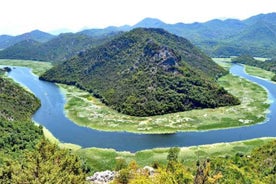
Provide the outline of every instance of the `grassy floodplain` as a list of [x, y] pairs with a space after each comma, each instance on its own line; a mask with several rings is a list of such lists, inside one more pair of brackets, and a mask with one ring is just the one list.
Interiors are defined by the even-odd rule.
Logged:
[[[248, 74], [262, 78], [269, 80], [275, 75], [273, 72], [269, 71], [267, 71], [263, 69], [256, 67], [247, 65], [243, 65], [245, 66], [245, 70]], [[225, 68], [227, 70], [229, 70], [231, 66], [231, 58], [213, 58], [214, 61], [218, 64]], [[254, 58], [260, 61], [264, 61], [263, 62], [267, 60], [269, 58], [262, 58], [256, 57]]]
[[[117, 159], [122, 158], [128, 162], [135, 159], [140, 166], [148, 165], [152, 165], [153, 162], [157, 161], [162, 164], [166, 164], [167, 160], [167, 156], [169, 148], [158, 148], [149, 150], [145, 150], [139, 151], [135, 153], [125, 152], [116, 152], [116, 150], [110, 149], [88, 148], [84, 149], [77, 145], [62, 143], [57, 139], [44, 127], [44, 135], [51, 141], [59, 145], [60, 147], [70, 149], [85, 159], [88, 164], [92, 169], [91, 173], [92, 172], [104, 170], [109, 169], [114, 169], [115, 164]], [[229, 143], [223, 143], [200, 146], [186, 147], [181, 148], [180, 159], [183, 160], [184, 164], [191, 167], [195, 167], [196, 160], [203, 160], [207, 158], [218, 157], [224, 157], [228, 155], [230, 156], [235, 154], [239, 152], [246, 154], [250, 152], [251, 150], [264, 144], [276, 138], [262, 138], [260, 139], [255, 139], [244, 141], [235, 142]], [[36, 74], [43, 73], [48, 67], [52, 67], [50, 63], [46, 63], [45, 67], [40, 68], [44, 63], [31, 61], [29, 62], [17, 60], [18, 61], [10, 60], [1, 60], [0, 64], [4, 65], [25, 66], [33, 69]], [[106, 107], [101, 104], [101, 103], [84, 92], [76, 89], [73, 89], [72, 93], [69, 93], [72, 86], [65, 86], [64, 90], [72, 97], [78, 98], [77, 102], [81, 102], [86, 101], [91, 107], [93, 100], [98, 103], [97, 103], [100, 109], [101, 106]], [[266, 93], [262, 92], [263, 99], [266, 99]], [[225, 67], [229, 68], [230, 64], [224, 63]], [[236, 81], [244, 82], [237, 77]], [[116, 112], [108, 111], [108, 112], [117, 114]], [[230, 78], [234, 76], [225, 76]], [[211, 111], [207, 109], [202, 111]], [[69, 103], [70, 99], [69, 97], [68, 101]], [[265, 101], [261, 101], [259, 103], [263, 102]]]
[[40, 75], [51, 68], [52, 68], [52, 64], [49, 62], [32, 61], [30, 60], [20, 60], [4, 59], [0, 59], [0, 65], [18, 66], [31, 68], [33, 73], [39, 76]]
[[211, 109], [195, 110], [158, 116], [146, 117], [136, 117], [124, 115], [117, 112], [104, 105], [100, 101], [84, 91], [80, 90], [73, 86], [60, 85], [67, 98], [67, 102], [65, 106], [65, 110], [68, 117], [78, 124], [96, 129], [110, 131], [126, 131], [140, 133], [171, 133], [179, 131], [201, 130], [225, 128], [254, 124], [264, 121], [267, 113], [268, 113], [269, 102], [267, 100], [267, 92], [261, 87], [244, 79], [229, 74], [219, 79], [219, 84], [235, 96], [241, 100], [241, 105]]
[[[91, 174], [98, 171], [110, 170], [114, 170], [116, 163], [116, 159], [124, 159], [128, 164], [134, 159], [138, 165], [142, 167], [147, 165], [151, 166], [154, 163], [158, 163], [162, 165], [167, 165], [167, 156], [170, 148], [158, 148], [138, 151], [134, 153], [123, 151], [119, 152], [113, 149], [91, 148], [81, 148], [81, 146], [67, 143], [62, 143], [52, 135], [50, 131], [45, 128], [43, 128], [44, 135], [53, 143], [57, 144], [59, 147], [71, 150], [85, 160], [87, 164], [91, 169]], [[183, 163], [186, 167], [195, 168], [195, 164], [197, 160], [204, 160], [208, 158], [220, 157], [233, 156], [237, 153], [242, 153], [245, 155], [249, 154], [252, 150], [265, 144], [275, 139], [276, 138], [271, 138], [261, 138], [248, 140], [244, 141], [240, 141], [228, 143], [221, 143], [206, 145], [198, 146], [182, 147], [180, 150], [179, 158]]]
[[[156, 162], [166, 165], [167, 161], [167, 157], [169, 148], [159, 148], [139, 151], [135, 153], [125, 152], [117, 152], [113, 149], [85, 148], [87, 149], [79, 149], [74, 151], [81, 157], [86, 159], [87, 164], [93, 168], [91, 172], [106, 170], [106, 169], [113, 170], [115, 166], [116, 159], [125, 159], [128, 164], [131, 160], [135, 160], [140, 166], [151, 165]], [[275, 140], [275, 138], [261, 138], [259, 139], [255, 139], [244, 141], [235, 142], [229, 143], [221, 143], [208, 145], [187, 147], [182, 147], [179, 155], [179, 159], [188, 167], [195, 167], [196, 160], [204, 160], [208, 158], [219, 157], [233, 156], [237, 153], [241, 153], [246, 154], [250, 153], [253, 149], [265, 144], [272, 140]]]
[[[146, 117], [135, 117], [121, 114], [111, 109], [103, 104], [96, 98], [92, 96], [92, 95], [73, 86], [60, 85], [61, 88], [66, 95], [67, 101], [65, 108], [68, 117], [78, 124], [96, 129], [110, 131], [126, 131], [140, 133], [173, 133], [177, 131], [202, 130], [210, 129], [225, 128], [247, 125], [257, 123], [265, 120], [265, 118], [269, 104], [267, 100], [267, 94], [264, 89], [257, 85], [229, 74], [229, 75], [220, 78], [219, 83], [234, 95], [238, 97], [241, 101], [241, 105], [229, 107], [224, 107], [212, 109], [195, 110], [158, 116]], [[4, 60], [0, 60], [1, 65], [23, 66], [31, 68], [35, 74], [39, 75], [52, 67], [52, 64], [47, 62], [39, 62], [24, 60]], [[215, 59], [215, 61], [226, 69], [230, 69], [230, 59]]]
[[273, 79], [272, 78], [275, 74], [275, 73], [268, 71], [255, 67], [246, 65], [245, 68], [246, 73], [248, 73], [248, 74], [263, 78], [269, 80]]

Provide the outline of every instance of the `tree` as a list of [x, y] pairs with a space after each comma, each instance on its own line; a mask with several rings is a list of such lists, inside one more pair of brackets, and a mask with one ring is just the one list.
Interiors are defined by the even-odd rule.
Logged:
[[9, 183], [73, 183], [85, 183], [85, 174], [80, 160], [77, 156], [72, 154], [67, 150], [58, 148], [58, 146], [49, 142], [48, 140], [42, 139], [37, 145], [35, 150], [31, 151], [26, 151], [21, 161], [8, 162], [5, 166], [4, 170], [2, 170], [2, 173], [5, 173], [5, 178], [0, 178], [0, 183], [3, 181], [9, 181]]
[[201, 165], [199, 161], [197, 163], [197, 168], [196, 175], [194, 179], [194, 184], [210, 184], [217, 183], [217, 182], [222, 176], [221, 172], [219, 172], [215, 174], [212, 176], [210, 174], [211, 169], [210, 160], [208, 159]]

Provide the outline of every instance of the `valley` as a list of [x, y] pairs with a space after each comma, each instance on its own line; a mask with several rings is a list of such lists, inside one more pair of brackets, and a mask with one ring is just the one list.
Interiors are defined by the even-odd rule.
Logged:
[[[169, 152], [169, 148], [159, 148], [136, 151], [134, 152], [118, 151], [115, 149], [83, 148], [76, 145], [64, 143], [64, 141], [61, 142], [55, 138], [51, 137], [52, 135], [44, 129], [44, 133], [50, 140], [64, 149], [69, 149], [74, 150], [74, 153], [78, 155], [83, 159], [85, 159], [86, 164], [88, 164], [91, 173], [101, 170], [112, 169], [117, 166], [115, 161], [119, 158], [123, 159], [128, 163], [135, 160], [139, 166], [147, 165], [151, 165], [154, 163], [158, 163], [162, 165], [166, 165], [168, 163], [167, 159], [167, 155]], [[210, 144], [199, 146], [186, 147], [182, 147], [179, 153], [179, 158], [183, 160], [182, 163], [187, 167], [193, 170], [196, 170], [195, 164], [196, 160], [204, 160], [207, 158], [211, 158], [213, 163], [220, 161], [216, 158], [227, 158], [225, 157], [235, 158], [237, 153], [241, 153], [246, 155], [250, 155], [254, 149], [271, 143], [276, 138], [260, 138], [258, 139], [253, 139], [245, 141], [226, 143]], [[44, 67], [39, 67], [41, 64], [45, 66], [45, 70], [52, 66], [46, 63], [36, 62], [32, 61], [24, 63], [26, 61], [16, 61], [8, 60], [10, 61], [0, 60], [1, 65], [4, 65], [7, 61], [11, 65], [24, 65], [22, 66], [33, 68], [33, 71], [40, 73], [41, 71], [34, 70], [40, 68]], [[87, 94], [82, 94], [86, 92], [84, 92], [74, 88], [73, 95], [78, 95], [82, 98], [87, 97]], [[223, 67], [229, 68], [229, 63], [223, 63]], [[225, 173], [224, 176], [225, 181], [230, 176]], [[65, 86], [63, 90], [68, 88], [70, 88], [66, 90], [72, 90], [70, 86]], [[264, 99], [267, 99], [267, 95], [264, 91]], [[256, 92], [256, 90], [252, 90], [252, 92]], [[81, 135], [87, 138], [84, 134]], [[14, 70], [18, 69], [16, 66]], [[227, 81], [233, 81], [232, 79]], [[162, 145], [157, 147], [163, 147]], [[203, 110], [197, 110], [200, 111], [205, 111]], [[261, 130], [258, 128], [259, 132]], [[217, 133], [216, 137], [219, 135]], [[99, 103], [103, 106], [99, 101]]]
[[[230, 74], [220, 79], [220, 83], [228, 90], [233, 91], [236, 96], [243, 99], [241, 105], [229, 107], [224, 107], [216, 109], [210, 109], [196, 110], [178, 113], [159, 116], [145, 117], [136, 117], [124, 115], [117, 112], [104, 105], [97, 99], [86, 92], [78, 89], [72, 86], [60, 85], [62, 91], [66, 98], [65, 113], [72, 121], [66, 120], [67, 118], [62, 116], [64, 109], [62, 99], [62, 94], [56, 97], [52, 97], [54, 101], [47, 105], [43, 103], [48, 103], [52, 100], [48, 98], [54, 94], [60, 93], [58, 88], [54, 87], [55, 90], [46, 92], [44, 88], [39, 84], [32, 84], [27, 76], [28, 83], [25, 83], [31, 89], [37, 91], [34, 86], [41, 86], [37, 88], [43, 91], [40, 98], [45, 107], [56, 106], [52, 111], [48, 108], [41, 108], [34, 116], [34, 121], [41, 122], [63, 142], [68, 142], [88, 147], [94, 146], [98, 147], [107, 146], [104, 148], [113, 148], [117, 150], [130, 150], [134, 151], [154, 147], [172, 146], [170, 140], [176, 144], [185, 146], [197, 144], [205, 144], [202, 142], [204, 136], [208, 137], [213, 142], [220, 141], [215, 138], [219, 133], [224, 134], [224, 141], [228, 139], [232, 141], [241, 139], [245, 139], [246, 136], [253, 138], [250, 132], [260, 128], [260, 126], [250, 126], [250, 129], [245, 128], [249, 133], [240, 134], [237, 130], [243, 130], [243, 128], [232, 128], [238, 126], [247, 126], [265, 121], [268, 111], [269, 104], [267, 92], [257, 85], [233, 76]], [[144, 136], [144, 138], [140, 135], [124, 133], [119, 133], [123, 131], [151, 134], [160, 134], [159, 136], [152, 135], [154, 141], [142, 141], [150, 136]], [[116, 146], [116, 142], [122, 142], [119, 140], [127, 138], [132, 144], [137, 138], [141, 139], [131, 148], [128, 144]], [[95, 131], [91, 129], [89, 131], [75, 125], [75, 123], [85, 127], [107, 131], [118, 131], [118, 133]], [[37, 62], [35, 67], [34, 62], [30, 66], [38, 69], [41, 62]], [[24, 83], [24, 78], [21, 73], [17, 80]], [[230, 128], [232, 129], [218, 131], [217, 130], [211, 131], [209, 129], [219, 129], [221, 128]], [[78, 138], [70, 139], [70, 137], [77, 137], [77, 134], [82, 135], [86, 139]], [[197, 122], [191, 121], [189, 126], [186, 119], [194, 119], [197, 118]], [[166, 122], [179, 122], [178, 124], [169, 124]], [[186, 137], [186, 141], [181, 143], [182, 137]], [[197, 132], [197, 130], [209, 130], [206, 132]], [[270, 122], [263, 125], [267, 125], [274, 126]], [[141, 122], [149, 122], [144, 124], [142, 128]], [[20, 71], [17, 67], [13, 72]], [[267, 128], [262, 132], [267, 132], [268, 127], [262, 126]], [[88, 145], [89, 139], [94, 140]], [[51, 113], [50, 117], [44, 115]], [[188, 133], [175, 133], [184, 131]], [[188, 138], [193, 136], [193, 140]], [[165, 133], [170, 135], [161, 135]], [[61, 125], [63, 128], [59, 130]], [[201, 114], [208, 114], [204, 116]], [[204, 142], [210, 144], [211, 142]], [[46, 102], [43, 98], [47, 99]], [[89, 117], [93, 115], [93, 118]]]
[[155, 18], [146, 18], [134, 25], [114, 26], [98, 29], [82, 29], [72, 33], [63, 33], [56, 35], [37, 30], [13, 36], [0, 34], [0, 183], [71, 183], [98, 184], [95, 180], [101, 181], [99, 170], [110, 174], [108, 181], [99, 184], [161, 184], [192, 183], [196, 184], [235, 183], [249, 183], [272, 184], [276, 183], [276, 84], [276, 68], [275, 47], [276, 31], [275, 12], [250, 17], [243, 20], [231, 19], [221, 20], [215, 19], [205, 22], [167, 24]]

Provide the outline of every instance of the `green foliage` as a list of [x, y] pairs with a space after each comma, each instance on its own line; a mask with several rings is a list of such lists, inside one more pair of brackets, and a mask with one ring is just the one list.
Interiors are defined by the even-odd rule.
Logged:
[[0, 170], [0, 179], [1, 183], [76, 183], [85, 183], [85, 177], [84, 173], [82, 169], [82, 164], [78, 157], [72, 154], [68, 150], [60, 149], [55, 145], [44, 139], [43, 139], [37, 144], [36, 149], [31, 151], [25, 152], [24, 156], [22, 156], [20, 160], [16, 161], [8, 160]]
[[265, 70], [270, 71], [276, 73], [276, 60], [274, 59], [267, 60], [265, 61], [261, 61], [257, 60], [252, 57], [247, 55], [244, 55], [239, 57], [233, 58], [232, 57], [232, 62], [237, 63], [245, 64], [248, 65], [264, 69]]
[[28, 92], [18, 85], [16, 85], [8, 79], [1, 77], [0, 78], [0, 120], [20, 121], [24, 121], [29, 120], [31, 116], [34, 112], [36, 110], [39, 108], [40, 104], [39, 100], [32, 94]]
[[25, 40], [9, 47], [0, 52], [0, 58], [7, 59], [13, 59], [36, 60], [43, 61], [60, 62], [70, 58], [80, 52], [83, 52], [85, 49], [99, 45], [116, 36], [116, 34], [108, 34], [104, 36], [97, 36], [91, 37], [83, 34], [77, 33], [76, 34], [70, 33], [62, 34], [52, 39], [47, 42], [43, 43], [38, 42], [33, 40]]
[[122, 158], [117, 158], [119, 159], [116, 159], [115, 167], [115, 171], [118, 171], [123, 169], [127, 167], [127, 165], [126, 160]]
[[272, 78], [271, 80], [276, 82], [276, 73]]
[[69, 150], [61, 149], [43, 138], [43, 134], [42, 127], [34, 125], [31, 121], [31, 117], [40, 104], [38, 100], [35, 96], [5, 77], [0, 76], [0, 183], [85, 183], [85, 176], [86, 168], [81, 160], [76, 156], [72, 154]]
[[276, 39], [275, 35], [276, 29], [276, 25], [275, 21], [276, 17], [276, 13], [271, 13], [267, 14], [262, 14], [251, 17], [245, 20], [230, 19], [222, 20], [215, 19], [207, 22], [201, 23], [186, 24], [182, 23], [172, 24], [167, 24], [158, 20], [150, 19], [145, 19], [136, 25], [138, 27], [149, 27], [162, 28], [170, 32], [179, 36], [182, 36], [188, 39], [210, 56], [215, 57], [224, 57], [237, 56], [247, 54], [255, 56], [270, 57], [275, 56], [276, 48]]
[[0, 78], [0, 100], [1, 98], [0, 105], [0, 118], [2, 119], [17, 120], [25, 120], [29, 119], [30, 115], [40, 106], [40, 103], [38, 99], [32, 94], [24, 90], [23, 89], [23, 88], [16, 85], [8, 79], [4, 78]]
[[275, 140], [271, 142], [254, 150], [248, 155], [246, 155], [239, 153], [232, 157], [222, 158], [216, 158], [212, 159], [211, 170], [216, 171], [220, 171], [223, 176], [220, 181], [220, 183], [261, 183], [275, 183], [276, 180], [275, 175], [276, 174], [275, 167], [276, 161], [275, 163], [276, 157], [276, 142]]
[[1, 50], [9, 47], [13, 45], [22, 41], [33, 40], [36, 42], [46, 42], [50, 40], [55, 37], [55, 36], [39, 30], [33, 30], [33, 31], [16, 36], [1, 35], [0, 44], [0, 48]]
[[[239, 63], [256, 67], [269, 71], [276, 73], [276, 59], [272, 59], [264, 61], [259, 61], [250, 56], [246, 55], [238, 57], [232, 59], [232, 62], [237, 63]], [[271, 80], [276, 81], [276, 75], [274, 76], [273, 76]]]
[[[145, 183], [160, 184], [158, 183], [175, 184], [193, 183], [196, 184], [216, 184], [214, 183], [229, 184], [243, 183], [248, 184], [254, 183], [263, 184], [274, 184], [276, 180], [275, 176], [276, 172], [276, 140], [272, 140], [261, 146], [259, 146], [252, 151], [246, 153], [238, 152], [231, 156], [213, 156], [209, 159], [204, 158], [204, 161], [198, 161], [195, 168], [195, 161], [193, 162], [194, 166], [186, 167], [183, 163], [174, 160], [167, 163], [167, 165], [161, 165], [155, 170], [154, 175], [150, 176], [140, 168], [138, 166], [133, 160], [127, 168], [120, 170], [117, 179], [112, 183]], [[167, 157], [172, 153], [175, 148], [171, 148]], [[172, 169], [167, 169], [169, 164]], [[210, 146], [208, 150], [212, 149]]]
[[51, 68], [52, 68], [52, 64], [49, 62], [43, 62], [31, 60], [20, 60], [4, 59], [0, 59], [0, 65], [14, 66], [16, 67], [18, 66], [30, 68], [34, 74], [39, 75], [43, 74], [44, 73]]
[[130, 172], [129, 170], [125, 168], [125, 169], [120, 170], [119, 173], [118, 177], [116, 179], [118, 183], [124, 184], [128, 184], [130, 179]]
[[169, 152], [167, 158], [168, 161], [176, 161], [174, 162], [178, 161], [179, 151], [180, 153], [180, 148], [176, 147], [173, 147], [169, 149]]
[[240, 104], [239, 100], [229, 94], [222, 88], [221, 88], [213, 81], [227, 72], [216, 64], [208, 57], [202, 53], [187, 40], [183, 38], [178, 37], [160, 29], [135, 29], [99, 47], [88, 50], [69, 60], [51, 69], [41, 76], [40, 79], [69, 84], [73, 85], [91, 92], [105, 103], [118, 111], [127, 114], [137, 116], [146, 116], [170, 113], [194, 109], [207, 108], [212, 108], [222, 106]]

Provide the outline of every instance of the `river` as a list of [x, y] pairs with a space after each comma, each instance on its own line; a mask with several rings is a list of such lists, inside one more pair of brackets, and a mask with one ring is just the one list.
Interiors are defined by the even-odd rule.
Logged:
[[118, 151], [129, 151], [133, 152], [141, 150], [160, 147], [185, 146], [191, 146], [216, 143], [237, 141], [255, 138], [266, 137], [276, 137], [276, 105], [275, 100], [276, 96], [276, 85], [269, 81], [248, 75], [244, 71], [244, 67], [240, 65], [233, 65], [230, 71], [232, 74], [240, 76], [257, 83], [267, 89], [269, 93], [269, 98], [273, 101], [270, 107], [270, 112], [267, 117], [268, 121], [264, 123], [248, 126], [228, 129], [204, 131], [182, 132], [165, 135], [151, 135], [122, 132], [107, 132], [95, 130], [77, 125], [67, 118], [64, 113], [64, 107], [66, 100], [60, 90], [55, 84], [39, 80], [38, 77], [32, 74], [30, 68], [18, 67], [13, 67], [13, 70], [7, 75], [31, 90], [41, 101], [41, 106], [33, 116], [33, 120], [44, 126], [57, 138], [62, 142], [77, 144], [83, 147], [112, 148]]

